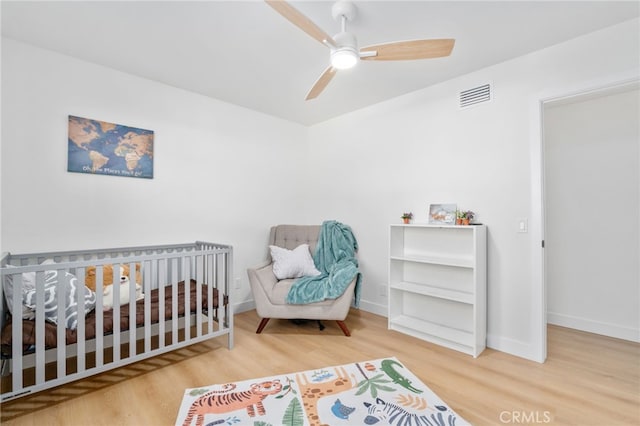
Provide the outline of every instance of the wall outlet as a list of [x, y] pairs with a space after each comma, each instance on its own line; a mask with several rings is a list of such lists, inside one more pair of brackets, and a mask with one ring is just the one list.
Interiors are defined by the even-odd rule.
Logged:
[[241, 279], [239, 277], [235, 277], [235, 289], [240, 289], [241, 287]]
[[380, 284], [379, 287], [379, 295], [385, 297], [387, 296], [387, 284]]

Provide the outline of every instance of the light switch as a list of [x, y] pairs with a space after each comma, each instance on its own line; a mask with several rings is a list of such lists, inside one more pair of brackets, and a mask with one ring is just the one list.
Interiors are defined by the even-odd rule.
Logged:
[[517, 221], [518, 227], [518, 231], [516, 232], [523, 233], [527, 233], [528, 231], [528, 219], [526, 218], [519, 218]]

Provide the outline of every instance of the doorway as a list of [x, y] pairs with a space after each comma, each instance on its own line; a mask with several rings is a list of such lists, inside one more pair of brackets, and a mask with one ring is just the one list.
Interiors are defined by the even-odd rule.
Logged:
[[[638, 165], [640, 158], [638, 151], [638, 97], [640, 82], [635, 77], [619, 83], [605, 84], [596, 89], [576, 91], [571, 94], [540, 97], [533, 118], [542, 125], [532, 135], [532, 203], [533, 233], [532, 243], [535, 247], [532, 272], [534, 289], [541, 298], [533, 301], [539, 316], [533, 325], [535, 358], [542, 363], [546, 357], [546, 329], [548, 312], [549, 322], [597, 333], [638, 341], [639, 305], [638, 283], [640, 271], [638, 264], [640, 215], [638, 208], [640, 194]], [[620, 125], [626, 126], [628, 136], [619, 136]], [[626, 139], [623, 144], [624, 154], [620, 153], [619, 139]], [[557, 285], [558, 281], [568, 281], [569, 285]], [[623, 309], [615, 302], [623, 300]]]
[[581, 96], [545, 103], [543, 112], [544, 134], [545, 255], [547, 292], [547, 319], [548, 323], [637, 342], [640, 306], [639, 279], [639, 179], [639, 88], [619, 87]]

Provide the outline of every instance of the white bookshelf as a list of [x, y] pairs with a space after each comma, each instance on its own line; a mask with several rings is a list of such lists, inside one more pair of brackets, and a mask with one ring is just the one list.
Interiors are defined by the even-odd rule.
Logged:
[[389, 328], [418, 338], [470, 354], [476, 357], [486, 348], [486, 227], [482, 225], [461, 226], [414, 224], [390, 224], [389, 260], [388, 324]]

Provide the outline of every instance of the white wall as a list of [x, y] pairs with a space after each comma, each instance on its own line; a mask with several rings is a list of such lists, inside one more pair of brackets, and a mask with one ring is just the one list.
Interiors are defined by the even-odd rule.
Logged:
[[639, 272], [640, 244], [639, 220], [640, 214], [640, 133], [640, 92], [637, 88], [620, 93], [608, 94], [568, 103], [552, 104], [545, 108], [544, 117], [546, 228], [545, 244], [546, 248], [548, 319], [551, 323], [640, 342], [640, 276]]
[[[3, 38], [2, 53], [2, 248], [15, 253], [42, 251], [188, 242], [201, 240], [232, 244], [235, 250], [235, 276], [240, 277], [242, 287], [235, 296], [236, 303], [251, 299], [245, 268], [265, 258], [269, 225], [296, 220], [304, 206], [299, 203], [302, 183], [290, 176], [302, 173], [307, 128], [242, 108]], [[69, 114], [152, 130], [155, 132], [154, 179], [141, 179], [72, 173], [67, 172], [67, 122]]]
[[[338, 118], [312, 127], [310, 133], [310, 157], [315, 164], [310, 174], [317, 177], [310, 193], [316, 195], [309, 203], [310, 221], [332, 216], [352, 225], [361, 245], [360, 260], [365, 279], [362, 298], [365, 309], [385, 312], [387, 299], [379, 293], [379, 285], [387, 282], [388, 223], [398, 223], [402, 212], [412, 210], [417, 221], [426, 222], [429, 203], [454, 202], [460, 207], [478, 212], [477, 221], [488, 224], [488, 343], [490, 347], [537, 360], [534, 316], [532, 301], [537, 285], [532, 279], [532, 248], [540, 243], [532, 241], [532, 233], [517, 233], [517, 219], [532, 217], [530, 126], [541, 125], [530, 121], [530, 106], [539, 94], [551, 89], [559, 90], [620, 73], [639, 75], [638, 20], [633, 20], [529, 55], [484, 69]], [[470, 88], [486, 82], [493, 82], [496, 97], [489, 103], [464, 110], [458, 110], [457, 98], [459, 90]]]

